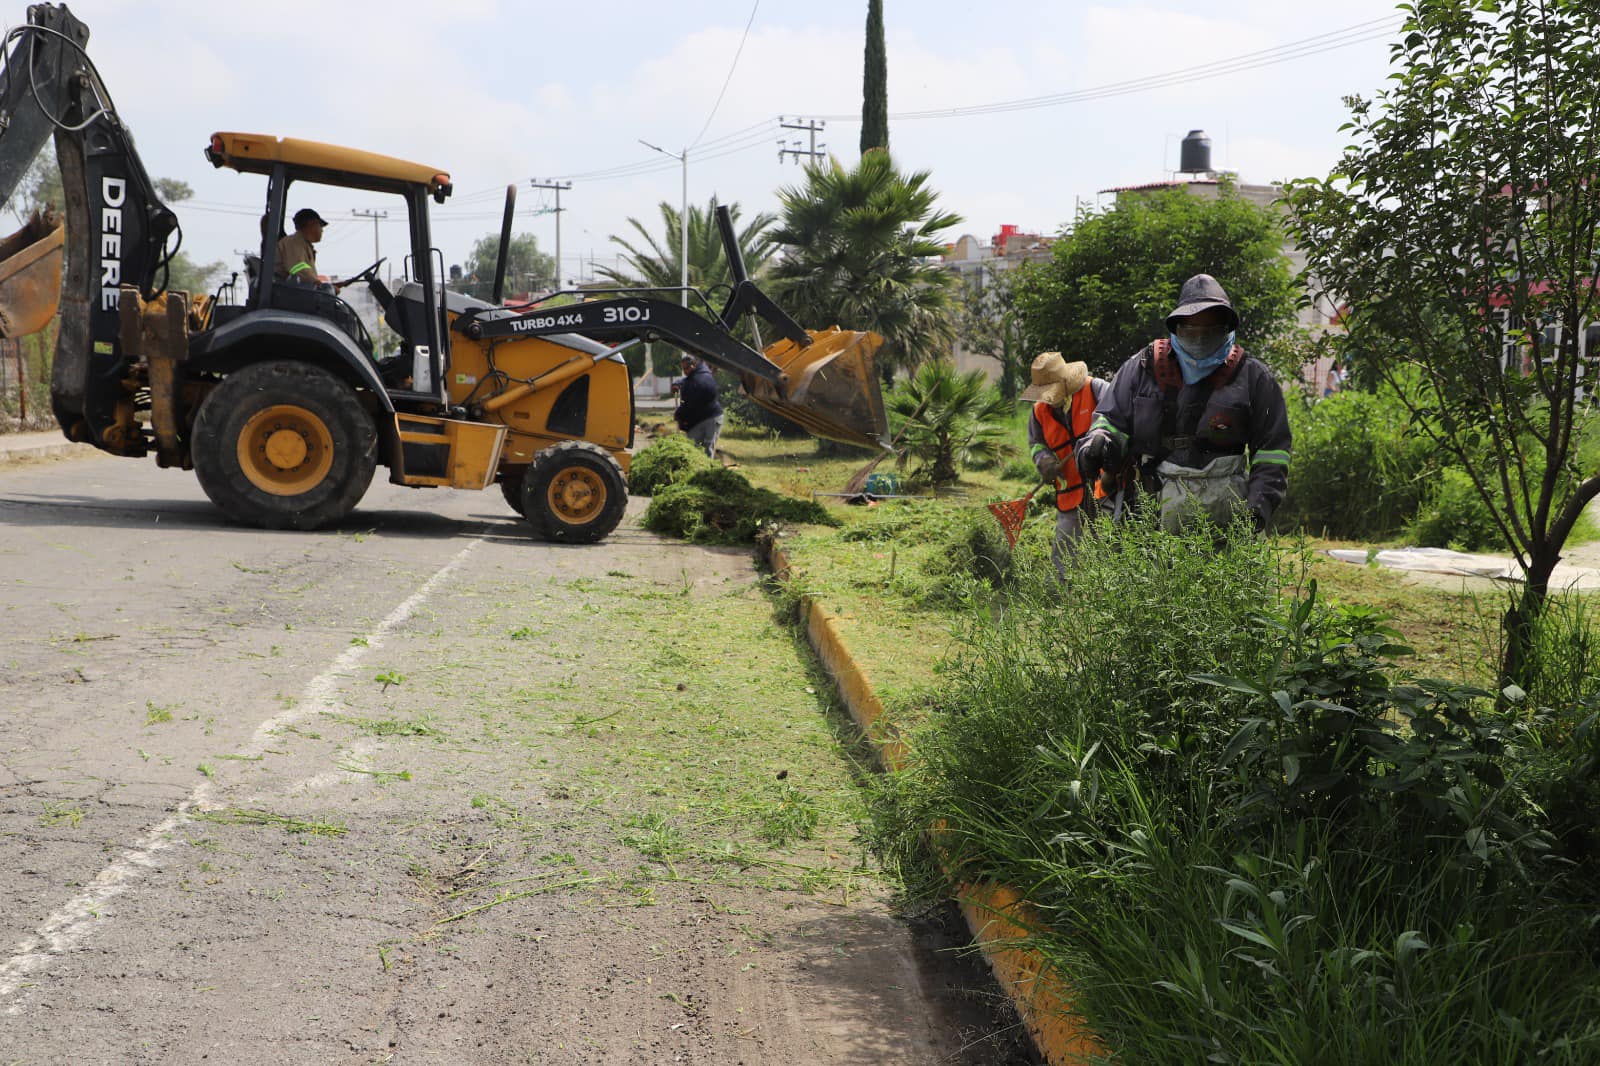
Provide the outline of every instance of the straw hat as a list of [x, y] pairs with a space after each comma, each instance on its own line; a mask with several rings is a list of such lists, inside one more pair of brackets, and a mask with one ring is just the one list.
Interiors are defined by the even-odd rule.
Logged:
[[1031, 366], [1029, 387], [1022, 392], [1019, 399], [1025, 401], [1043, 401], [1055, 406], [1061, 406], [1087, 384], [1089, 377], [1087, 365], [1084, 361], [1066, 362], [1059, 351], [1046, 351], [1037, 356]]

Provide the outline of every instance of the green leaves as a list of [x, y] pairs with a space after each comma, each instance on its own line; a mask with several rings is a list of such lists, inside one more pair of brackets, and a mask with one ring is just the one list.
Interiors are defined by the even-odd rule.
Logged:
[[886, 151], [866, 153], [852, 170], [835, 160], [807, 168], [805, 185], [780, 189], [781, 219], [771, 238], [785, 248], [769, 286], [776, 301], [801, 323], [816, 329], [834, 325], [850, 329], [870, 329], [886, 338], [877, 358], [884, 367], [914, 367], [948, 352], [957, 328], [952, 275], [930, 260], [944, 252], [942, 232], [963, 220], [959, 215], [938, 210], [928, 171], [901, 174]]
[[1110, 211], [1083, 214], [1056, 243], [1051, 261], [1029, 269], [1018, 281], [1016, 300], [1030, 351], [1058, 349], [1069, 359], [1085, 359], [1094, 373], [1108, 377], [1122, 361], [1165, 332], [1164, 321], [1185, 279], [1199, 272], [1215, 274], [1227, 290], [1241, 318], [1240, 342], [1254, 350], [1272, 342], [1292, 324], [1297, 290], [1283, 249], [1284, 237], [1274, 214], [1225, 186], [1215, 200], [1180, 189], [1121, 195]]
[[921, 365], [912, 376], [885, 398], [901, 446], [901, 464], [912, 458], [920, 462], [917, 473], [936, 486], [956, 481], [963, 467], [980, 463], [992, 465], [1014, 452], [1008, 418], [1013, 407], [987, 380], [981, 371], [958, 372], [950, 363], [940, 360]]

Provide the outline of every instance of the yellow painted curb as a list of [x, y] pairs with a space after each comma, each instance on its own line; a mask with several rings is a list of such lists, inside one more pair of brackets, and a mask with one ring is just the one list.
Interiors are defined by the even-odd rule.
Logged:
[[[1008, 886], [996, 884], [961, 884], [956, 898], [975, 943], [980, 947], [997, 981], [1010, 997], [1041, 1055], [1052, 1066], [1077, 1066], [1105, 1060], [1106, 1051], [1072, 1012], [1061, 981], [1047, 966], [1041, 954], [1024, 943], [1028, 937], [1046, 929], [1018, 891]], [[800, 595], [801, 616], [809, 642], [839, 692], [859, 729], [873, 744], [881, 765], [893, 771], [905, 767], [909, 751], [893, 724], [884, 720], [884, 707], [862, 668], [853, 658], [841, 635], [837, 616], [812, 597]], [[774, 576], [787, 584], [791, 568], [787, 553], [774, 541], [766, 551]]]

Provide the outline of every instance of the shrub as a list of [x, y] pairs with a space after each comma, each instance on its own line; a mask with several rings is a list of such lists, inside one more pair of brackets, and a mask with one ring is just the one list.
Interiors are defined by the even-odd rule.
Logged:
[[[1054, 931], [1041, 950], [1073, 986], [1074, 1005], [1121, 1063], [1595, 1061], [1600, 1052], [1600, 946], [1588, 911], [1593, 873], [1550, 858], [1560, 844], [1526, 789], [1540, 725], [1479, 691], [1404, 677], [1392, 660], [1405, 651], [1371, 612], [1321, 605], [1314, 594], [1280, 604], [1278, 589], [1298, 581], [1295, 559], [1234, 529], [1224, 550], [1213, 553], [1209, 534], [1172, 538], [1138, 519], [1081, 541], [1065, 596], [1031, 554], [1018, 559], [1004, 609], [972, 613], [967, 641], [912, 742], [916, 764], [886, 782], [899, 810], [898, 858], [914, 855], [926, 826], [936, 824], [950, 882], [995, 877], [1021, 888]], [[1575, 765], [1595, 766], [1592, 718], [1572, 728], [1589, 730]]]
[[947, 602], [960, 602], [960, 580], [976, 580], [992, 588], [1001, 588], [1009, 584], [1013, 575], [1013, 551], [997, 521], [984, 509], [964, 508], [951, 513], [951, 519], [922, 565], [921, 570], [934, 580], [935, 588], [942, 593], [938, 598]]
[[1437, 467], [1431, 444], [1409, 424], [1409, 418], [1398, 398], [1386, 389], [1375, 393], [1343, 391], [1309, 406], [1290, 398], [1293, 446], [1288, 495], [1279, 517], [1280, 525], [1296, 524], [1310, 533], [1361, 539], [1386, 537], [1400, 530], [1416, 511]]
[[629, 473], [629, 491], [636, 495], [654, 495], [663, 487], [685, 479], [697, 472], [711, 469], [714, 465], [711, 459], [685, 435], [676, 433], [658, 438], [634, 456]]
[[700, 543], [753, 543], [758, 532], [783, 523], [807, 523], [838, 526], [838, 521], [815, 501], [799, 500], [755, 487], [738, 472], [714, 466], [661, 488], [652, 499], [643, 519], [646, 528]]
[[1457, 468], [1446, 468], [1439, 475], [1426, 501], [1408, 527], [1407, 536], [1420, 546], [1446, 547], [1456, 550], [1504, 550], [1506, 543], [1492, 511], [1481, 498], [1467, 473]]
[[914, 374], [886, 397], [886, 405], [895, 421], [895, 434], [902, 444], [902, 462], [913, 458], [920, 464], [913, 475], [935, 486], [954, 482], [963, 468], [977, 465], [991, 466], [1013, 452], [1007, 420], [1014, 407], [989, 383], [981, 371], [960, 372], [946, 361], [934, 361], [921, 365]]
[[1023, 456], [1018, 456], [1006, 461], [1001, 470], [1001, 476], [1006, 479], [1033, 484], [1039, 480], [1037, 470], [1030, 458]]

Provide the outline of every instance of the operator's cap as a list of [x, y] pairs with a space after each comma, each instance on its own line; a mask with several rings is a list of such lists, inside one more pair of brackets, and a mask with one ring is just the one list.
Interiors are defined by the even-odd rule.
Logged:
[[293, 215], [293, 223], [297, 228], [309, 221], [316, 221], [326, 226], [330, 224], [318, 214], [314, 209], [308, 208], [302, 208]]
[[1030, 385], [1018, 396], [1021, 401], [1044, 401], [1058, 404], [1083, 389], [1090, 375], [1084, 361], [1066, 362], [1060, 352], [1048, 351], [1040, 354], [1033, 361], [1030, 372]]

